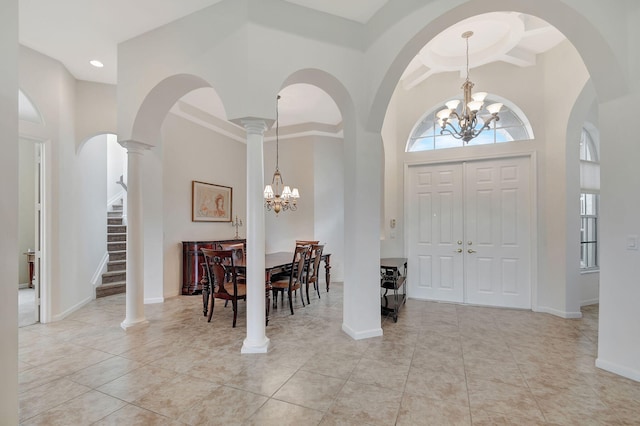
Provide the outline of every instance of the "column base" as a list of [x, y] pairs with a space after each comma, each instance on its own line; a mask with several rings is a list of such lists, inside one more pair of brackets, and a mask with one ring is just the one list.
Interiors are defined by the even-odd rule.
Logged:
[[241, 354], [246, 354], [267, 353], [270, 348], [270, 338], [265, 337], [264, 341], [260, 343], [250, 342], [246, 339], [244, 340], [243, 345], [241, 349]]
[[148, 320], [144, 319], [134, 321], [130, 321], [126, 319], [120, 325], [122, 329], [126, 330], [133, 327], [140, 326], [148, 324]]
[[347, 325], [343, 322], [342, 326], [342, 330], [348, 335], [355, 340], [358, 340], [375, 337], [382, 336], [383, 332], [382, 328], [377, 328], [366, 330], [357, 331]]

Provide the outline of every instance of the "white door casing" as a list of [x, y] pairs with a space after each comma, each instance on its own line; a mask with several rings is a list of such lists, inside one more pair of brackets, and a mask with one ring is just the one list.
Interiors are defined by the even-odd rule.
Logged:
[[407, 242], [409, 263], [409, 297], [421, 299], [531, 309], [531, 218], [530, 157], [515, 157], [446, 164], [412, 166], [408, 168], [408, 193], [406, 198], [408, 227]]

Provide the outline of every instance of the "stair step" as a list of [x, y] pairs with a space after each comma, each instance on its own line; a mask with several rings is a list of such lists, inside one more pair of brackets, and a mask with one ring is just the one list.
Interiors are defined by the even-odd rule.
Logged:
[[126, 242], [127, 233], [109, 233], [107, 236], [107, 242]]
[[122, 217], [108, 217], [107, 220], [107, 225], [122, 225], [123, 219]]
[[98, 298], [112, 295], [117, 294], [126, 293], [126, 282], [113, 282], [115, 283], [104, 284], [96, 287], [96, 298]]
[[107, 264], [107, 272], [124, 271], [126, 271], [126, 260], [120, 260], [112, 261], [110, 260]]
[[114, 211], [122, 211], [123, 209], [123, 205], [121, 204], [114, 204], [111, 206], [111, 210]]
[[126, 271], [114, 271], [110, 272], [106, 272], [102, 274], [102, 284], [105, 284], [117, 282], [126, 281]]
[[120, 211], [108, 211], [107, 213], [107, 217], [110, 218], [117, 218], [122, 217], [122, 212]]
[[119, 251], [110, 251], [109, 254], [109, 262], [116, 261], [122, 261], [126, 260], [126, 250], [123, 250]]
[[126, 242], [108, 242], [107, 244], [108, 252], [117, 251], [121, 251], [126, 250]]
[[107, 232], [110, 233], [125, 233], [126, 235], [126, 225], [119, 224], [113, 225], [108, 224], [107, 228]]

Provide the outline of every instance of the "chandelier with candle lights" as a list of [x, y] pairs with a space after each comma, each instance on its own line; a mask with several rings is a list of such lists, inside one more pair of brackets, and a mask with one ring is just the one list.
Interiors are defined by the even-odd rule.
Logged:
[[460, 111], [458, 108], [460, 100], [452, 100], [446, 103], [446, 108], [439, 111], [436, 115], [441, 128], [440, 135], [448, 134], [457, 139], [461, 139], [466, 143], [476, 137], [483, 131], [490, 128], [491, 123], [499, 121], [498, 113], [503, 105], [502, 103], [494, 103], [485, 107], [490, 115], [486, 117], [482, 126], [478, 127], [478, 115], [484, 104], [484, 100], [487, 96], [487, 92], [479, 92], [472, 95], [472, 90], [474, 83], [469, 80], [469, 39], [473, 34], [472, 30], [462, 33], [462, 38], [466, 39], [466, 79], [462, 86], [464, 98]]
[[300, 196], [297, 188], [290, 189], [289, 185], [284, 185], [283, 179], [279, 169], [279, 112], [278, 103], [280, 96], [278, 94], [276, 102], [276, 168], [272, 179], [272, 183], [265, 186], [264, 193], [265, 205], [268, 211], [273, 210], [277, 214], [283, 210], [289, 210], [293, 211], [297, 210], [297, 200]]

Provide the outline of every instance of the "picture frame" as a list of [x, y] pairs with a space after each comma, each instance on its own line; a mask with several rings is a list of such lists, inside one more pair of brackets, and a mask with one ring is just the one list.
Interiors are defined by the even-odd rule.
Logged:
[[192, 183], [192, 222], [231, 222], [232, 214], [232, 187], [223, 186], [194, 180]]

